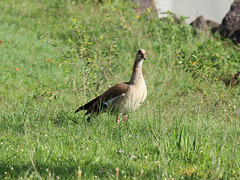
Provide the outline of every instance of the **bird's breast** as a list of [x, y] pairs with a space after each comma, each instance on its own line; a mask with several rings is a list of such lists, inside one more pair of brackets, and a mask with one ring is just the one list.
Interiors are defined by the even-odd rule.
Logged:
[[143, 103], [147, 96], [147, 91], [146, 86], [144, 87], [140, 87], [130, 86], [126, 94], [125, 99], [125, 103], [122, 104], [122, 113], [125, 113], [130, 112], [135, 110]]

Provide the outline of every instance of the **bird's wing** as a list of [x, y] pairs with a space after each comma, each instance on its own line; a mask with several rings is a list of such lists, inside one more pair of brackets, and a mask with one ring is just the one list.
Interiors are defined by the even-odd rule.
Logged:
[[126, 93], [129, 87], [129, 83], [127, 82], [123, 83], [120, 83], [113, 86], [106, 91], [100, 96], [96, 98], [96, 102], [95, 100], [92, 105], [88, 108], [86, 114], [88, 114], [94, 112], [98, 112], [103, 110], [107, 108], [108, 102], [109, 102], [113, 99]]
[[84, 105], [78, 108], [75, 112], [76, 113], [82, 110], [87, 110], [101, 97], [99, 96], [97, 97]]

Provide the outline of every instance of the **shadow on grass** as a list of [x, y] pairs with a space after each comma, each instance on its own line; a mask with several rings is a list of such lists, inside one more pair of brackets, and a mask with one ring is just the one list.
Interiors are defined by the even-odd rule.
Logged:
[[59, 126], [63, 126], [67, 124], [73, 125], [78, 124], [82, 124], [83, 122], [83, 124], [87, 123], [87, 118], [84, 116], [77, 116], [73, 113], [75, 112], [61, 112], [58, 114], [54, 117], [54, 115], [51, 119], [50, 117], [50, 121], [52, 121], [55, 125]]
[[[95, 178], [97, 177], [101, 179], [111, 179], [115, 177], [116, 170], [116, 166], [113, 164], [107, 163], [109, 164], [104, 164], [100, 162], [97, 163], [91, 160], [84, 162], [76, 161], [74, 162], [70, 161], [66, 162], [62, 161], [52, 161], [52, 164], [42, 163], [37, 161], [33, 163], [24, 164], [18, 165], [10, 165], [4, 162], [0, 164], [0, 178], [19, 178], [21, 177], [26, 178], [28, 177], [36, 179], [39, 178], [49, 179], [53, 178], [68, 179], [78, 179], [78, 172], [79, 166], [81, 169], [81, 175], [83, 179]], [[189, 175], [187, 174], [181, 174], [177, 173], [172, 176], [164, 171], [161, 167], [152, 167], [142, 173], [140, 168], [129, 165], [123, 168], [119, 168], [119, 178], [122, 179], [130, 178], [143, 179], [165, 179], [170, 177], [174, 177], [177, 179], [201, 179], [205, 176], [199, 174], [195, 172]], [[230, 177], [229, 175], [226, 175], [225, 178]]]
[[[59, 177], [62, 179], [77, 179], [78, 175], [78, 167], [81, 167], [82, 175], [83, 178], [89, 178], [93, 177], [104, 178], [113, 178], [115, 175], [116, 166], [112, 164], [104, 164], [100, 162], [96, 163], [90, 160], [83, 163], [77, 162], [62, 162], [56, 161], [51, 164], [46, 164], [39, 162], [34, 162], [34, 166], [32, 163], [17, 165], [12, 164], [11, 166], [6, 163], [0, 163], [0, 170], [1, 178], [11, 177], [12, 178], [17, 178], [24, 177], [22, 178], [31, 177], [40, 177], [45, 179], [51, 177], [49, 176]], [[133, 167], [128, 167], [124, 169], [126, 173], [125, 174], [119, 173], [120, 178], [125, 176], [130, 177], [136, 177], [136, 169]], [[151, 171], [153, 172], [148, 172], [141, 177], [152, 177], [153, 173], [157, 173], [155, 174], [160, 176], [161, 172]], [[62, 165], [56, 165], [60, 163]]]

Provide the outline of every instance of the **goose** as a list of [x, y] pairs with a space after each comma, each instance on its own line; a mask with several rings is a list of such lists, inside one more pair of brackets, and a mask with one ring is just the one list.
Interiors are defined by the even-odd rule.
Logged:
[[102, 112], [110, 111], [113, 114], [117, 115], [116, 122], [120, 124], [119, 117], [124, 114], [124, 122], [127, 122], [127, 114], [137, 109], [143, 103], [147, 96], [147, 89], [145, 81], [142, 72], [142, 67], [143, 61], [147, 59], [146, 54], [144, 49], [137, 50], [137, 52], [133, 67], [132, 75], [131, 76], [130, 81], [117, 84], [111, 87], [102, 94], [94, 99], [88, 102], [82, 106], [78, 108], [75, 112], [76, 113], [82, 110], [86, 110], [85, 116], [86, 115], [90, 114], [87, 120], [89, 122], [92, 116], [98, 116]]

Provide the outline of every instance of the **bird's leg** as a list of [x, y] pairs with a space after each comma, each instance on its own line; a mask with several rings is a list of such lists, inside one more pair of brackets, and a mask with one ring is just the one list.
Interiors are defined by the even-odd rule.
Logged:
[[116, 120], [116, 123], [120, 123], [119, 119], [119, 115]]
[[127, 118], [127, 116], [124, 116], [124, 121], [126, 124]]
[[90, 122], [91, 121], [91, 117], [90, 115], [87, 119], [87, 122]]

